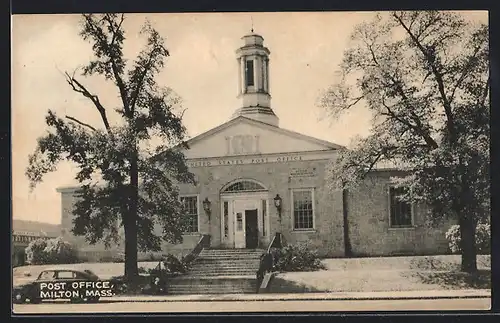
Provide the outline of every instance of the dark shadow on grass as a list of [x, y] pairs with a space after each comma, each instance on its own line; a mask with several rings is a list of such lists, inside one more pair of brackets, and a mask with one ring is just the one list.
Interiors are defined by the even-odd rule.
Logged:
[[436, 284], [448, 289], [491, 289], [491, 270], [480, 270], [474, 274], [470, 274], [462, 272], [453, 271], [449, 272], [434, 272], [430, 271], [424, 272], [414, 272], [413, 276], [418, 278], [422, 283], [429, 284]]
[[323, 292], [327, 291], [321, 290], [291, 281], [279, 277], [275, 277], [271, 279], [269, 286], [268, 293], [304, 293]]

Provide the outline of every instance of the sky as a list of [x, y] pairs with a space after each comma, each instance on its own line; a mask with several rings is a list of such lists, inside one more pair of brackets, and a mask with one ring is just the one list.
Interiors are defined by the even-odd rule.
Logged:
[[[270, 79], [271, 107], [280, 119], [280, 127], [342, 145], [348, 145], [352, 137], [368, 135], [371, 115], [361, 106], [338, 120], [325, 120], [316, 104], [322, 90], [326, 89], [333, 81], [344, 51], [349, 45], [349, 37], [355, 25], [373, 17], [373, 12], [310, 12], [306, 13], [243, 13], [161, 14], [128, 14], [124, 23], [126, 34], [124, 54], [131, 62], [145, 44], [138, 31], [147, 18], [165, 39], [165, 44], [170, 53], [164, 69], [157, 79], [158, 83], [172, 88], [182, 99], [182, 108], [186, 110], [183, 119], [190, 138], [228, 121], [235, 110], [241, 106], [237, 98], [238, 72], [235, 50], [243, 44], [241, 38], [252, 30], [264, 37], [264, 45], [270, 49]], [[49, 108], [62, 116], [66, 114], [96, 126], [101, 124], [98, 113], [89, 101], [71, 90], [64, 77], [64, 72], [70, 73], [87, 64], [93, 55], [91, 45], [79, 36], [79, 15], [17, 15], [12, 17], [12, 181], [13, 218], [59, 224], [61, 215], [61, 200], [56, 188], [74, 183], [75, 168], [69, 163], [60, 163], [56, 171], [46, 175], [42, 183], [30, 192], [29, 182], [24, 174], [30, 153], [34, 151], [38, 138], [47, 131], [45, 117]], [[97, 77], [79, 79], [91, 91], [98, 95], [102, 103], [111, 110], [119, 105], [118, 93], [113, 85]], [[483, 20], [487, 17], [485, 12], [475, 12], [473, 16]], [[112, 114], [109, 122], [115, 121]]]

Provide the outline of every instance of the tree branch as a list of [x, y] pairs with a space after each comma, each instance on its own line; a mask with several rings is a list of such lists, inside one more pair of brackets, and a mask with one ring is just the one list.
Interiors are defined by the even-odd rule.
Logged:
[[106, 111], [100, 102], [98, 96], [92, 94], [80, 83], [73, 77], [71, 77], [66, 71], [67, 83], [72, 87], [73, 91], [77, 92], [81, 94], [85, 97], [91, 100], [96, 108], [100, 114], [103, 122], [108, 133], [112, 135], [111, 128], [106, 115]]
[[409, 128], [414, 129], [415, 125], [412, 124], [408, 121], [403, 119], [396, 115], [386, 103], [384, 98], [382, 98], [382, 105], [386, 108], [387, 112], [388, 113], [382, 113], [382, 115], [388, 116], [407, 126]]
[[73, 121], [81, 125], [89, 128], [94, 131], [97, 131], [97, 129], [92, 126], [77, 119], [73, 117], [66, 115], [65, 117], [68, 119]]
[[435, 63], [435, 59], [431, 56], [429, 52], [420, 42], [417, 38], [411, 31], [397, 14], [393, 12], [393, 15], [413, 41], [422, 53], [433, 73], [437, 82], [438, 88], [447, 118], [447, 124], [448, 128], [453, 144], [456, 140], [455, 135], [455, 125], [450, 102], [447, 97], [442, 76]]
[[180, 115], [179, 119], [182, 120], [185, 113], [187, 109], [186, 107], [185, 110], [184, 108]]
[[116, 39], [116, 32], [117, 31], [121, 29], [121, 26], [124, 20], [124, 14], [121, 14], [120, 21], [118, 24], [117, 28], [115, 32], [115, 30], [113, 27], [113, 22], [106, 14], [103, 19], [107, 21], [112, 33], [112, 38], [110, 44], [110, 46], [113, 46]]
[[452, 102], [456, 91], [466, 77], [469, 70], [472, 66], [477, 54], [479, 53], [480, 47], [481, 46], [476, 46], [473, 54], [469, 59], [465, 67], [464, 67], [460, 76], [453, 88], [452, 92], [450, 96], [450, 102]]
[[487, 97], [490, 90], [491, 75], [488, 75], [488, 79], [487, 79], [483, 93], [481, 99], [480, 104], [481, 106], [484, 105], [485, 102]]
[[[119, 89], [120, 95], [125, 112], [129, 117], [132, 117], [130, 107], [129, 108], [128, 95], [127, 90], [124, 82], [119, 72], [118, 67], [116, 63], [116, 58], [113, 51], [109, 55], [114, 78], [115, 76], [116, 83]], [[112, 38], [109, 46], [112, 47], [114, 44], [118, 30], [120, 30], [122, 24], [124, 20], [124, 14], [122, 14], [116, 31], [113, 26], [113, 23], [106, 15], [105, 18], [112, 33]]]
[[132, 113], [134, 112], [136, 103], [139, 95], [139, 93], [144, 83], [144, 80], [147, 73], [151, 67], [153, 59], [152, 57], [155, 50], [156, 49], [153, 49], [150, 54], [148, 61], [143, 70], [139, 78], [139, 80], [131, 98], [130, 109]]
[[[130, 116], [130, 112], [128, 107], [128, 103], [126, 87], [124, 82], [120, 74], [116, 61], [117, 58], [113, 50], [108, 50], [106, 54], [109, 58], [109, 62], [111, 65], [111, 67], [116, 84], [118, 87], [120, 94], [125, 113]], [[107, 38], [104, 33], [102, 29], [96, 25], [92, 19], [92, 15], [85, 15], [84, 13], [84, 17], [88, 22], [89, 26], [93, 29], [96, 34], [96, 37], [101, 38], [100, 41], [106, 43], [108, 47], [112, 47], [114, 43], [118, 31], [121, 26], [124, 19], [124, 15], [122, 14], [120, 21], [118, 25], [118, 29], [114, 29], [112, 22], [107, 15], [104, 15], [103, 20], [105, 20], [110, 28], [112, 35], [111, 42], [107, 44]]]
[[396, 115], [385, 103], [384, 97], [382, 99], [382, 103], [388, 112], [389, 116], [404, 124], [410, 128], [416, 131], [416, 133], [420, 135], [429, 146], [430, 148], [435, 149], [439, 146], [437, 143], [423, 128], [422, 124], [419, 119], [411, 109], [412, 106], [409, 99], [405, 93], [400, 81], [397, 81], [394, 77], [380, 67], [379, 63], [373, 50], [372, 45], [367, 44], [369, 50], [371, 54], [373, 60], [375, 64], [379, 67], [383, 74], [391, 80], [397, 91], [401, 97], [404, 103], [410, 111], [416, 124], [414, 125]]

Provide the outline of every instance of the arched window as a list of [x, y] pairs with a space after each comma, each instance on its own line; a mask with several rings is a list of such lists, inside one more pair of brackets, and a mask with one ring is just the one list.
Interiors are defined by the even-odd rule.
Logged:
[[247, 180], [243, 180], [238, 182], [237, 182], [230, 185], [225, 189], [222, 191], [225, 193], [240, 192], [257, 191], [261, 191], [266, 190], [263, 186], [255, 182]]

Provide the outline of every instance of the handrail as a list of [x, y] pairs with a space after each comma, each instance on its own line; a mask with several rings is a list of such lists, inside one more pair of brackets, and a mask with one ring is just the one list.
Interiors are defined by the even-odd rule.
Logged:
[[189, 254], [184, 257], [183, 256], [182, 262], [186, 265], [187, 265], [196, 259], [204, 248], [206, 248], [210, 247], [210, 235], [206, 234], [203, 234], [197, 244]]
[[275, 242], [277, 235], [275, 235], [268, 246], [268, 247], [266, 251], [266, 253], [270, 253], [270, 251], [272, 247]]
[[281, 249], [283, 246], [283, 241], [282, 234], [277, 232], [269, 244], [265, 252], [261, 255], [260, 259], [259, 268], [256, 274], [257, 276], [257, 293], [259, 292], [260, 286], [264, 278], [265, 274], [271, 271], [274, 266], [274, 258], [271, 252], [271, 248], [277, 248]]

